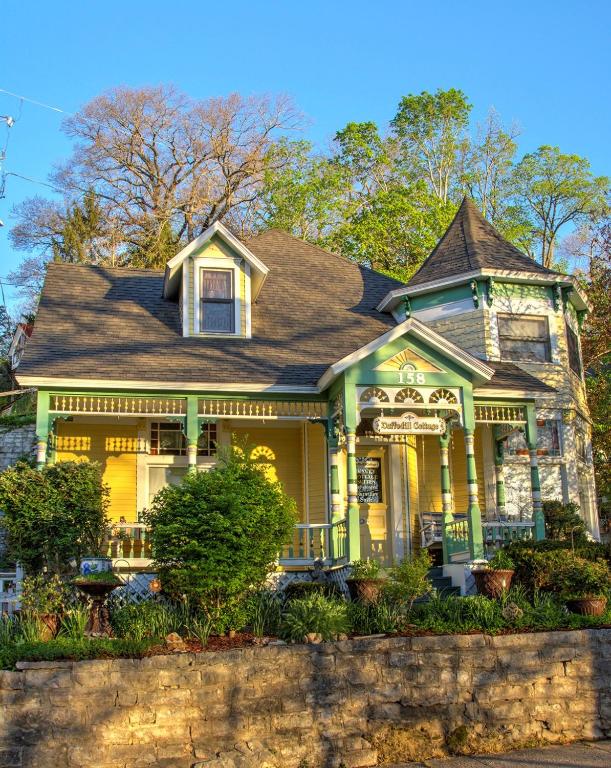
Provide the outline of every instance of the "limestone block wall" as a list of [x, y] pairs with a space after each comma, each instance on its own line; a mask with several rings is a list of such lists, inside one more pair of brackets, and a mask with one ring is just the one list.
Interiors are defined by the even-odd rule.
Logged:
[[94, 765], [98, 768], [316, 768], [364, 766], [444, 754], [449, 740], [480, 749], [611, 736], [611, 629], [487, 637], [480, 635], [441, 637], [364, 639], [316, 645], [274, 646], [217, 653], [167, 655], [135, 660], [23, 663], [18, 671], [0, 673], [0, 696], [3, 715], [0, 725], [0, 766], [15, 768], [77, 768]]
[[492, 354], [492, 347], [490, 327], [490, 312], [485, 308], [481, 307], [458, 315], [434, 320], [427, 320], [426, 325], [466, 351], [481, 359], [489, 358]]
[[6, 469], [9, 466], [13, 465], [16, 461], [25, 456], [29, 457], [33, 455], [35, 443], [35, 424], [9, 429], [5, 431], [0, 430], [0, 470]]

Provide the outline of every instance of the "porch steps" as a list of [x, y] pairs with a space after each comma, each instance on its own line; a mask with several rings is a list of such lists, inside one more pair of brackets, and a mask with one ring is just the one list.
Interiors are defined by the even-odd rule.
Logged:
[[435, 589], [437, 593], [445, 597], [455, 595], [460, 596], [460, 588], [452, 585], [451, 578], [443, 576], [443, 569], [440, 565], [430, 568], [427, 574], [427, 578]]

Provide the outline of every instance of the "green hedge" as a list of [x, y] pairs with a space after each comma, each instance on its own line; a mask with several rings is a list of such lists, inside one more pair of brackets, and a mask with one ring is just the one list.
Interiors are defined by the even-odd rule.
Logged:
[[17, 661], [30, 661], [79, 660], [102, 658], [115, 658], [119, 657], [140, 658], [145, 655], [154, 642], [150, 640], [118, 639], [101, 638], [76, 640], [68, 638], [59, 638], [43, 642], [23, 643], [15, 645], [0, 646], [0, 669], [14, 669]]

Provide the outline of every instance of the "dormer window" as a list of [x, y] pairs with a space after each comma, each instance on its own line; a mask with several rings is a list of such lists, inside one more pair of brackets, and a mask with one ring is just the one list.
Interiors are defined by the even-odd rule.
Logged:
[[227, 333], [231, 334], [235, 332], [235, 300], [233, 286], [233, 270], [227, 269], [201, 269], [201, 331], [205, 333]]

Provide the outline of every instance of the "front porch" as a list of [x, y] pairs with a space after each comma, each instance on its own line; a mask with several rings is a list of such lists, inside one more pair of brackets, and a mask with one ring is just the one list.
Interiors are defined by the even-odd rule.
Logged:
[[[209, 469], [231, 444], [246, 445], [297, 502], [300, 518], [292, 537], [279, 554], [279, 568], [307, 569], [316, 563], [333, 568], [361, 558], [373, 558], [387, 565], [422, 547], [437, 551], [446, 565], [481, 557], [510, 539], [543, 536], [536, 449], [529, 452], [533, 514], [508, 519], [505, 506], [502, 444], [512, 431], [523, 429], [530, 444], [537, 445], [533, 403], [470, 403], [459, 389], [354, 386], [332, 399], [210, 396], [49, 392], [39, 394], [38, 435], [38, 462], [87, 459], [101, 461], [105, 481], [110, 485], [112, 526], [107, 551], [118, 570], [150, 570], [152, 554], [141, 515], [163, 484], [178, 482], [189, 471]], [[377, 417], [398, 417], [408, 408], [420, 418], [442, 420], [443, 434], [381, 434], [371, 427]], [[346, 418], [353, 411], [355, 428], [349, 429]]]

